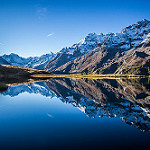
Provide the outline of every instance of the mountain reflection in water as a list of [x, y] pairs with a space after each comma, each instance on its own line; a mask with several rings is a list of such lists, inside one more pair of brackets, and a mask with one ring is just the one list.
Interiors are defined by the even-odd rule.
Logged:
[[58, 78], [54, 78], [45, 81], [14, 86], [9, 87], [7, 91], [2, 94], [5, 95], [9, 95], [12, 97], [16, 96], [23, 92], [34, 93], [38, 93], [44, 96], [52, 98], [56, 96], [65, 103], [71, 103], [75, 107], [79, 108], [83, 112], [89, 117], [93, 118], [106, 116], [110, 118], [116, 117], [121, 119], [124, 122], [143, 131], [147, 131], [150, 130], [150, 92], [149, 79], [91, 79], [76, 79]]

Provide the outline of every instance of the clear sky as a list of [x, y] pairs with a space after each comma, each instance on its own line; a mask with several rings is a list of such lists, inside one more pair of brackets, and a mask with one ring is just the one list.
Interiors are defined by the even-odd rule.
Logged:
[[32, 56], [39, 56], [46, 53], [52, 52], [56, 52], [67, 46], [71, 46], [72, 44], [76, 43], [86, 36], [89, 32], [94, 32], [98, 34], [102, 32], [105, 34], [109, 32], [120, 32], [123, 28], [140, 20], [145, 19], [150, 20], [150, 0], [0, 0], [0, 55], [4, 54], [9, 54], [13, 52], [25, 57]]

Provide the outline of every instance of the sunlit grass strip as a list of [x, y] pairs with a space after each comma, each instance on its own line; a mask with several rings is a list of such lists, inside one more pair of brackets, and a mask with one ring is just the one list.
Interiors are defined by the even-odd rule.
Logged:
[[53, 78], [58, 77], [73, 78], [146, 78], [150, 76], [140, 75], [123, 75], [109, 74], [105, 75], [99, 74], [90, 74], [86, 75], [76, 74], [60, 75], [55, 75], [41, 74], [35, 74], [37, 75], [32, 75], [32, 77], [37, 78]]

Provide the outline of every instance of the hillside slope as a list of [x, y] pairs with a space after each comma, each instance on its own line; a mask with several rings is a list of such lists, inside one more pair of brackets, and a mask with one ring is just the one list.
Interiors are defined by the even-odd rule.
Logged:
[[29, 77], [34, 74], [51, 74], [45, 71], [38, 71], [40, 70], [26, 68], [20, 67], [9, 65], [0, 65], [0, 77], [6, 77], [4, 78], [11, 77], [15, 78], [18, 77]]

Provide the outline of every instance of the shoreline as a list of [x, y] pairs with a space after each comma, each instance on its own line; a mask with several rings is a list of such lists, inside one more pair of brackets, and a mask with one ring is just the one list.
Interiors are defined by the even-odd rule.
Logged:
[[95, 79], [93, 78], [100, 79], [105, 79], [103, 78], [109, 79], [124, 78], [150, 78], [150, 76], [148, 75], [121, 75], [109, 74], [103, 75], [105, 74], [90, 74], [86, 75], [76, 74], [64, 74], [60, 75], [62, 74], [57, 75], [53, 74], [54, 75], [42, 74], [34, 74], [36, 75], [31, 75], [32, 78], [40, 78], [44, 79], [45, 77], [45, 79], [50, 78], [76, 78], [80, 79], [85, 78], [91, 78]]

